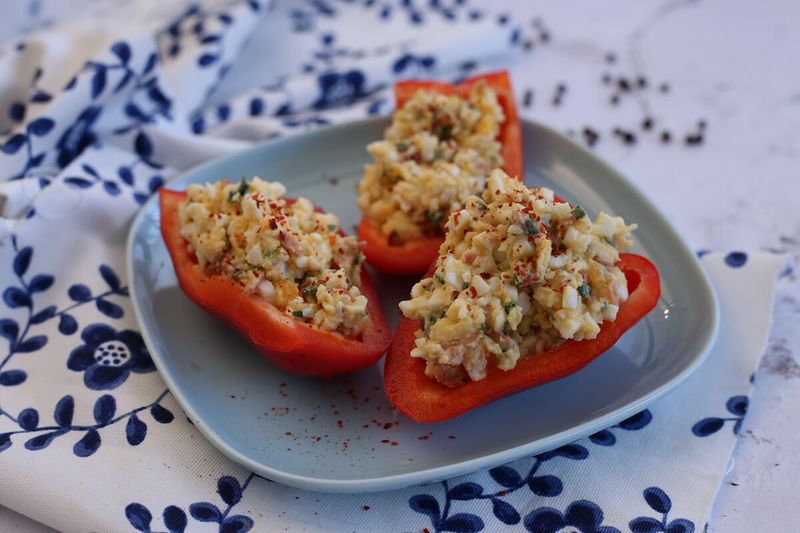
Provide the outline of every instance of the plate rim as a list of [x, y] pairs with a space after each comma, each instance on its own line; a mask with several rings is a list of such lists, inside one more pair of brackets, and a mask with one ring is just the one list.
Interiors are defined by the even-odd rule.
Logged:
[[[195, 426], [211, 445], [233, 461], [268, 479], [298, 488], [333, 493], [377, 492], [407, 487], [415, 484], [435, 482], [515, 460], [522, 456], [544, 452], [585, 437], [601, 428], [609, 427], [640, 411], [675, 387], [690, 375], [705, 361], [714, 345], [719, 329], [720, 318], [719, 301], [708, 276], [684, 239], [665, 216], [634, 181], [627, 177], [600, 157], [551, 127], [534, 120], [520, 118], [521, 125], [540, 129], [576, 150], [630, 189], [636, 200], [642, 204], [670, 234], [686, 256], [692, 259], [686, 264], [701, 281], [703, 292], [700, 296], [711, 305], [710, 326], [704, 330], [700, 340], [701, 348], [690, 363], [672, 378], [634, 401], [611, 412], [583, 423], [526, 443], [448, 465], [389, 475], [348, 479], [335, 479], [296, 474], [266, 465], [250, 458], [235, 449], [225, 441], [223, 436], [207, 426], [184, 395], [171, 373], [162, 368], [161, 352], [156, 349], [149, 329], [144, 327], [144, 313], [140, 306], [134, 273], [134, 259], [133, 248], [137, 230], [152, 209], [158, 210], [158, 194], [154, 194], [140, 209], [131, 223], [126, 240], [126, 265], [132, 305], [139, 329], [155, 365], [170, 391]], [[388, 117], [373, 117], [364, 119], [320, 127], [309, 132], [263, 141], [243, 150], [211, 159], [186, 169], [166, 182], [164, 186], [185, 180], [186, 176], [261, 149], [265, 146], [294, 141], [299, 137], [339, 129], [354, 128], [389, 121]]]

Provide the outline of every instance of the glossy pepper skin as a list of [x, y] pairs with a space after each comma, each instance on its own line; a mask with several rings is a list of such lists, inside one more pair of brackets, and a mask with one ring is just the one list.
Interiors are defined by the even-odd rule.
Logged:
[[384, 383], [387, 396], [395, 409], [417, 422], [437, 422], [454, 418], [483, 405], [520, 391], [564, 377], [578, 371], [612, 347], [621, 336], [654, 308], [661, 294], [659, 274], [654, 265], [644, 257], [631, 254], [621, 254], [617, 264], [624, 272], [628, 281], [629, 298], [620, 305], [616, 320], [602, 324], [600, 333], [594, 340], [568, 341], [560, 346], [541, 353], [520, 359], [514, 369], [505, 372], [490, 365], [487, 377], [482, 380], [469, 382], [457, 388], [449, 388], [424, 375], [425, 360], [409, 356], [414, 347], [415, 333], [419, 328], [418, 321], [403, 317], [397, 328], [386, 358], [384, 370]]
[[177, 206], [186, 199], [186, 193], [161, 189], [160, 196], [161, 233], [170, 255], [181, 289], [188, 298], [208, 312], [235, 328], [267, 359], [280, 368], [295, 374], [313, 376], [329, 376], [356, 371], [374, 364], [382, 357], [390, 341], [390, 331], [383, 316], [374, 287], [366, 269], [361, 269], [361, 291], [367, 297], [370, 322], [359, 340], [347, 338], [338, 333], [326, 331], [293, 319], [255, 294], [246, 294], [240, 284], [222, 275], [211, 275], [199, 266], [181, 233]]
[[[498, 138], [501, 144], [504, 161], [503, 169], [508, 175], [521, 177], [523, 172], [522, 141], [521, 127], [515, 104], [511, 83], [507, 72], [503, 71], [478, 76], [468, 79], [457, 85], [432, 81], [402, 81], [395, 85], [396, 108], [399, 109], [421, 89], [445, 95], [455, 94], [466, 97], [474, 84], [483, 79], [495, 92], [506, 116]], [[366, 218], [362, 218], [358, 230], [359, 238], [367, 243], [365, 254], [367, 261], [377, 269], [385, 273], [397, 275], [421, 274], [427, 271], [430, 265], [437, 257], [443, 237], [424, 237], [396, 245], [388, 243], [390, 238], [369, 222]]]

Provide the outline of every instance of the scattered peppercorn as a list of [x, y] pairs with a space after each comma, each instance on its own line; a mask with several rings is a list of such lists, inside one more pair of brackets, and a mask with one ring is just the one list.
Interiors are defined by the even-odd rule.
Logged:
[[660, 136], [661, 142], [666, 144], [671, 142], [671, 134], [669, 131], [665, 130], [663, 131], [662, 131]]
[[618, 86], [621, 91], [626, 92], [630, 90], [630, 85], [627, 79], [623, 77], [619, 77], [617, 83]]
[[704, 119], [700, 119], [698, 122], [698, 127], [701, 131], [705, 130], [707, 124], [705, 120]]
[[662, 82], [659, 87], [659, 89], [661, 93], [665, 93], [669, 92], [670, 88], [670, 85], [666, 82]]
[[619, 100], [619, 95], [615, 94], [611, 96], [610, 101], [611, 105], [615, 105], [615, 106], [619, 103], [620, 99]]
[[526, 39], [523, 43], [523, 50], [528, 51], [530, 51], [534, 46], [534, 41], [530, 39]]
[[587, 126], [583, 128], [582, 132], [585, 140], [590, 147], [595, 145], [599, 138], [599, 133]]
[[698, 145], [703, 142], [703, 138], [702, 134], [690, 134], [686, 135], [685, 140], [685, 144], [691, 146]]
[[616, 63], [617, 58], [616, 54], [612, 52], [608, 52], [605, 57], [605, 61], [610, 64], [612, 64]]
[[653, 126], [653, 119], [650, 117], [645, 117], [645, 119], [643, 120], [641, 125], [642, 129], [647, 130], [651, 130]]
[[647, 84], [647, 79], [643, 76], [639, 76], [636, 81], [637, 81], [637, 86], [642, 89], [647, 87], [648, 83]]
[[542, 31], [540, 34], [540, 38], [543, 44], [544, 43], [548, 43], [550, 40], [550, 36], [549, 32], [545, 31]]
[[609, 84], [611, 81], [611, 75], [608, 73], [604, 73], [601, 78], [601, 81], [605, 84]]
[[532, 89], [527, 89], [524, 94], [523, 100], [523, 104], [525, 108], [529, 108], [531, 105], [533, 101], [533, 94], [534, 94]]
[[637, 140], [635, 135], [631, 132], [624, 132], [623, 135], [623, 140], [626, 144], [631, 145], [635, 144]]

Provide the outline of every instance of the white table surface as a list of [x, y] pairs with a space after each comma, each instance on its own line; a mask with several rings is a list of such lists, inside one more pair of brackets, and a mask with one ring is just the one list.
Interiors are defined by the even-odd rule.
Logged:
[[[800, 485], [800, 369], [796, 353], [800, 353], [800, 286], [796, 274], [800, 252], [800, 61], [800, 3], [793, 0], [678, 0], [607, 3], [587, 0], [533, 4], [495, 0], [490, 8], [514, 13], [516, 19], [526, 22], [526, 35], [538, 36], [529, 21], [538, 15], [551, 35], [547, 45], [536, 38], [533, 49], [516, 62], [512, 72], [517, 90], [534, 89], [533, 106], [522, 110], [523, 115], [578, 134], [586, 125], [601, 133], [595, 151], [635, 181], [659, 205], [694, 249], [731, 250], [773, 250], [787, 253], [795, 273], [785, 276], [779, 286], [770, 341], [755, 380], [756, 386], [742, 433], [711, 515], [710, 532], [797, 531], [796, 506]], [[648, 88], [623, 96], [617, 107], [608, 103], [612, 91], [600, 81], [604, 74], [647, 77]], [[0, 506], [0, 531], [39, 532], [52, 530]], [[686, 146], [682, 140], [702, 118], [708, 124], [702, 145]], [[610, 133], [616, 127], [635, 131], [638, 143], [629, 147]], [[655, 133], [644, 133], [639, 125], [646, 114], [655, 118]], [[559, 82], [568, 87], [560, 106], [551, 102]], [[671, 144], [661, 144], [657, 135], [665, 128], [673, 134]], [[671, 88], [665, 95], [656, 88], [664, 80]], [[617, 56], [616, 64], [608, 64], [605, 58], [609, 51]], [[251, 50], [244, 60], [257, 61], [258, 54]]]

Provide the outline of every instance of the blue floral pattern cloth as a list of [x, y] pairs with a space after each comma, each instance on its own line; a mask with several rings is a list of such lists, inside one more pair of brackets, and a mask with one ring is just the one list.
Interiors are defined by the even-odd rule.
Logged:
[[480, 3], [463, 0], [330, 0], [284, 1], [253, 0], [57, 2], [30, 0], [13, 3], [0, 25], [0, 196], [0, 480], [0, 503], [61, 530], [152, 531], [271, 531], [279, 528], [322, 531], [479, 531], [687, 533], [701, 531], [747, 409], [750, 379], [766, 340], [773, 283], [781, 261], [767, 254], [707, 254], [702, 259], [719, 293], [723, 311], [720, 341], [706, 364], [673, 393], [621, 423], [561, 448], [459, 478], [379, 494], [329, 495], [293, 489], [263, 479], [224, 458], [202, 438], [161, 382], [133, 317], [123, 265], [126, 231], [139, 206], [176, 173], [202, 160], [239, 150], [259, 141], [392, 110], [390, 86], [395, 79], [418, 76], [455, 80], [500, 65], [514, 69], [524, 23]]

